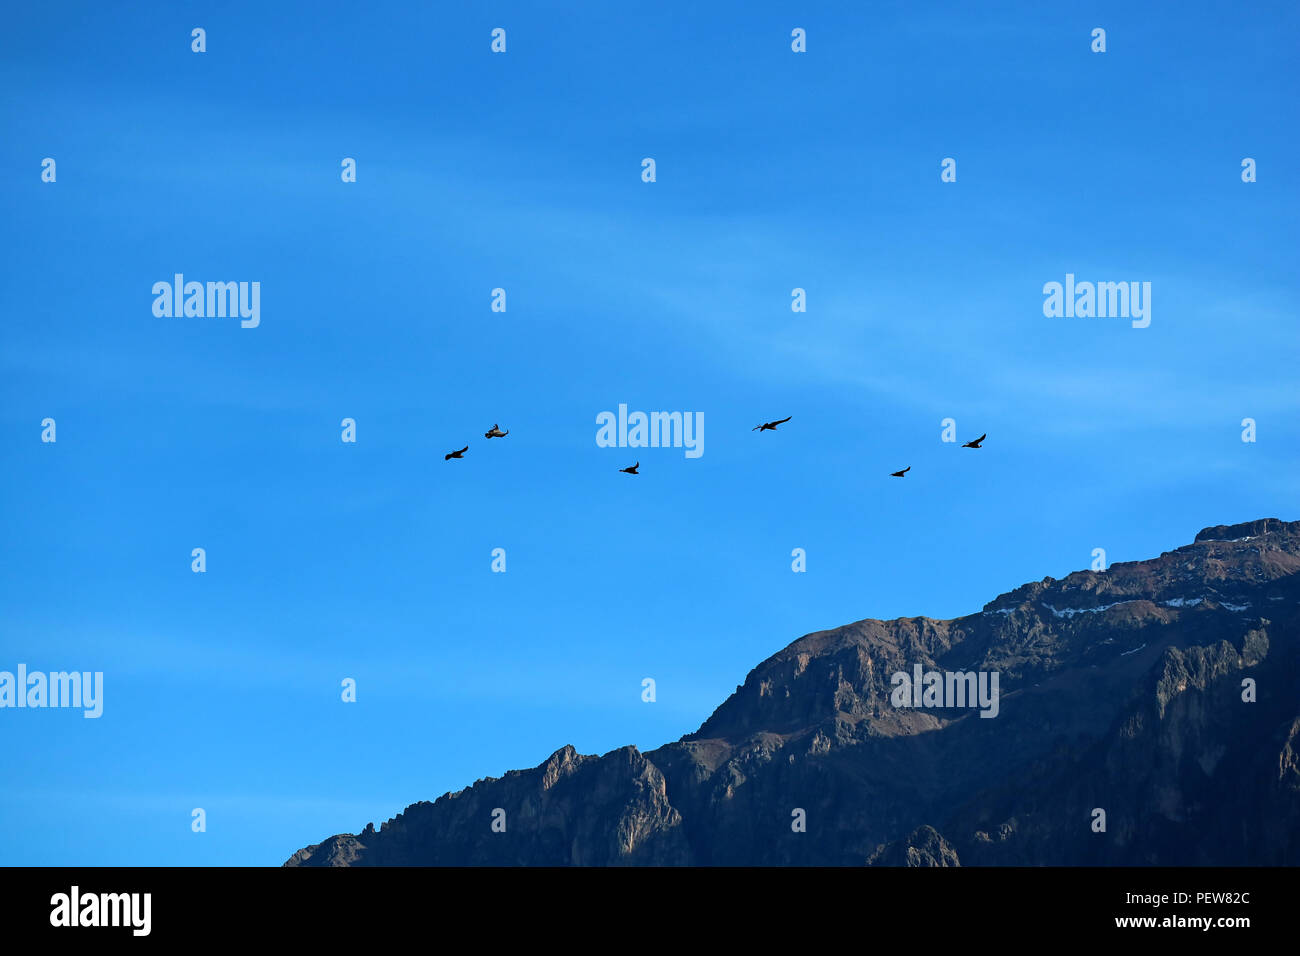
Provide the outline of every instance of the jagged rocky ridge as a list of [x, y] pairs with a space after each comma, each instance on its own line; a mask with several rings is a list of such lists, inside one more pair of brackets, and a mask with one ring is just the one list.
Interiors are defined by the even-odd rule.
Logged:
[[[1300, 865], [1300, 523], [1266, 519], [1202, 530], [1194, 543], [1152, 559], [1025, 585], [990, 602], [980, 613], [952, 620], [868, 620], [805, 636], [763, 662], [696, 732], [645, 754], [630, 745], [601, 756], [583, 756], [567, 745], [534, 769], [513, 772], [409, 808], [377, 829], [335, 836], [296, 852], [285, 865]], [[898, 709], [891, 704], [891, 675], [920, 663], [927, 670], [1000, 672], [1000, 713], [986, 720], [970, 709]], [[492, 833], [489, 821], [496, 807], [507, 809], [508, 833]], [[794, 807], [806, 810], [806, 833], [790, 829]], [[1093, 832], [1093, 808], [1106, 810], [1106, 832]], [[1257, 701], [1242, 701], [1247, 676], [1257, 682]]]

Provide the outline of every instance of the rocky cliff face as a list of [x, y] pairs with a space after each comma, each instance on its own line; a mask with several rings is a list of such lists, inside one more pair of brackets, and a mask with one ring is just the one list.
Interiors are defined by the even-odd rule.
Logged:
[[[1191, 544], [1150, 560], [1023, 585], [963, 619], [865, 621], [805, 636], [760, 664], [697, 732], [646, 754], [628, 746], [597, 758], [563, 747], [537, 768], [510, 773], [408, 808], [378, 829], [336, 836], [296, 852], [285, 865], [1255, 865], [1300, 863], [1300, 523], [1266, 520], [1204, 529]], [[997, 716], [986, 717], [948, 692], [932, 706], [899, 706], [925, 698], [900, 697], [894, 674], [913, 675], [926, 672], [998, 675]], [[491, 829], [496, 807], [506, 811], [506, 833]]]

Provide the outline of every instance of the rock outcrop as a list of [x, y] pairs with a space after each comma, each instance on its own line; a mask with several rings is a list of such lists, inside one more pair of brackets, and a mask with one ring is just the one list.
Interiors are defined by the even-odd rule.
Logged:
[[[584, 756], [565, 746], [540, 765], [409, 807], [382, 827], [334, 837], [294, 853], [286, 865], [1300, 865], [1300, 522], [1265, 520], [1204, 529], [1193, 543], [1149, 560], [1022, 585], [963, 619], [866, 620], [803, 637], [760, 664], [696, 732], [646, 754], [628, 746], [601, 756]], [[940, 706], [900, 706], [895, 674], [913, 675], [922, 672], [999, 675], [996, 717], [946, 697]], [[505, 810], [507, 831], [493, 832], [493, 813]]]

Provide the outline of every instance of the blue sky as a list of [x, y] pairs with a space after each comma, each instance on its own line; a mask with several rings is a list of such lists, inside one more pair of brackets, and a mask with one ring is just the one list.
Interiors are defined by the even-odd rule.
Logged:
[[[63, 710], [0, 710], [0, 864], [278, 864], [297, 848], [575, 745], [582, 752], [656, 746], [694, 730], [758, 662], [803, 634], [869, 617], [965, 615], [1020, 583], [1087, 567], [1097, 546], [1113, 561], [1142, 559], [1189, 542], [1203, 525], [1298, 513], [1296, 135], [1295, 5], [1125, 4], [788, 4], [749, 2], [634, 9], [594, 4], [395, 5], [29, 5], [9, 10], [0, 40], [0, 207], [8, 232], [0, 288], [0, 432], [3, 436], [0, 669], [104, 671], [104, 717]], [[1065, 277], [1152, 282], [1152, 321], [1044, 318], [1042, 285]], [[194, 280], [261, 282], [261, 323], [153, 316], [151, 286], [180, 272]], [[704, 451], [598, 448], [595, 417], [618, 407], [704, 413]], [[946, 416], [964, 439], [990, 434], [978, 453], [939, 441]], [[507, 53], [488, 51], [493, 27], [507, 29]], [[942, 158], [958, 160], [958, 182], [940, 183]], [[358, 182], [340, 182], [341, 158], [357, 159]], [[1258, 161], [1258, 183], [1240, 181], [1242, 157]], [[807, 30], [808, 53], [790, 52], [792, 28]], [[342, 418], [357, 420], [357, 444], [340, 442]], [[193, 547], [207, 549], [207, 573], [190, 572]], [[342, 678], [357, 680], [358, 702], [340, 702]], [[207, 29], [207, 53], [190, 52], [194, 26]], [[791, 312], [792, 288], [807, 289], [808, 312]], [[1241, 442], [1242, 418], [1257, 419], [1258, 442]], [[39, 441], [44, 417], [57, 420], [57, 443]], [[190, 832], [193, 807], [206, 809], [207, 833]], [[42, 158], [57, 160], [57, 182], [41, 183]], [[1096, 26], [1107, 29], [1107, 53], [1089, 51]], [[507, 289], [508, 312], [489, 310], [495, 287]], [[641, 182], [642, 158], [656, 158], [657, 182]], [[507, 573], [490, 572], [495, 547], [507, 549]], [[657, 702], [641, 702], [642, 678], [657, 680]], [[791, 572], [793, 548], [807, 550], [807, 573]], [[481, 437], [494, 421], [511, 431], [502, 442]], [[775, 435], [750, 428], [791, 414]]]

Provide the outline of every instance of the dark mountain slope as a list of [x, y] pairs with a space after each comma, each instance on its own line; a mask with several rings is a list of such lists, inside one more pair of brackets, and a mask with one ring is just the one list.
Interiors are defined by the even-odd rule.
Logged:
[[[595, 758], [563, 747], [539, 767], [479, 781], [465, 790], [411, 806], [377, 830], [338, 836], [296, 852], [286, 865], [531, 865], [696, 864], [705, 865], [1300, 864], [1300, 523], [1264, 520], [1203, 530], [1194, 543], [1150, 560], [1023, 585], [963, 619], [868, 620], [803, 637], [760, 664], [697, 732], [644, 755], [631, 746]], [[975, 708], [899, 708], [891, 700], [891, 676], [923, 670], [998, 672], [998, 716], [983, 719]], [[1244, 677], [1257, 682], [1257, 701], [1242, 701]], [[506, 833], [490, 828], [495, 807], [506, 811]], [[1106, 832], [1093, 832], [1093, 812], [1105, 810]], [[795, 810], [804, 810], [806, 832], [792, 831]]]

